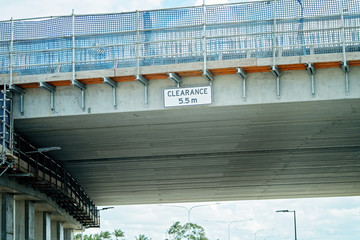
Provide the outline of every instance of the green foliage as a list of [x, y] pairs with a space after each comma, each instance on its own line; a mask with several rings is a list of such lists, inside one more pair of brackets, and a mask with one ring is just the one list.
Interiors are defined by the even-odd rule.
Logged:
[[176, 222], [168, 229], [167, 234], [169, 235], [169, 239], [166, 240], [181, 240], [185, 239], [198, 240], [208, 240], [205, 234], [205, 230], [200, 226], [196, 224], [192, 223], [188, 223], [183, 225], [180, 224], [180, 222]]
[[111, 233], [108, 231], [104, 231], [106, 232], [100, 232], [100, 238], [103, 239], [110, 239], [111, 237]]
[[82, 238], [82, 234], [80, 233], [78, 234], [76, 234], [73, 239], [76, 240], [81, 240]]
[[[169, 239], [165, 239], [168, 240], [209, 240], [205, 235], [204, 228], [198, 225], [193, 223], [189, 223], [182, 225], [178, 222], [175, 222], [167, 231], [168, 236], [169, 234]], [[115, 229], [113, 233], [108, 232], [110, 231], [101, 232], [97, 234], [84, 235], [84, 240], [98, 240], [113, 239], [112, 236], [113, 236], [118, 240], [121, 238], [124, 240], [125, 234], [121, 229]], [[142, 234], [135, 237], [135, 240], [152, 240], [152, 239]], [[74, 235], [74, 240], [81, 240], [82, 234], [81, 233]]]
[[134, 238], [137, 240], [151, 240], [151, 238], [149, 238], [144, 235], [141, 234], [137, 237]]
[[117, 238], [115, 239], [118, 240], [119, 237], [125, 237], [125, 236], [124, 232], [120, 229], [115, 229], [113, 234], [115, 234], [113, 235]]

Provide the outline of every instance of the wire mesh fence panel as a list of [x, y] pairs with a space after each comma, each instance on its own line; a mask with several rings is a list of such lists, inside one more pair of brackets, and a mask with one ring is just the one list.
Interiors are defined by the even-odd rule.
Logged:
[[27, 21], [14, 21], [14, 40], [23, 40], [53, 38], [66, 37], [72, 35], [72, 21], [71, 17], [59, 17], [55, 18], [37, 21], [33, 20]]
[[97, 61], [82, 63], [76, 63], [75, 68], [76, 71], [85, 71], [94, 70], [109, 69], [113, 69], [115, 64], [114, 61], [108, 61], [104, 60], [106, 61]]
[[[297, 56], [312, 54], [320, 54], [339, 53], [345, 43], [347, 52], [359, 51], [360, 4], [358, 0], [344, 0], [340, 1], [328, 0], [278, 0], [276, 1], [263, 1], [194, 7], [121, 13], [57, 17], [40, 19], [7, 21], [0, 23], [0, 74], [8, 74], [11, 64], [16, 75], [44, 74], [73, 71], [71, 63], [75, 62], [75, 71], [87, 71], [101, 69], [136, 67], [139, 59], [140, 66], [161, 65], [197, 62], [204, 61], [204, 36], [208, 61], [242, 58], [272, 58], [275, 50], [276, 57]], [[342, 26], [342, 13], [345, 21]], [[76, 41], [73, 49], [73, 36]], [[11, 43], [14, 47], [11, 53]], [[75, 59], [72, 58], [75, 50]]]
[[360, 5], [358, 0], [342, 0], [343, 2], [343, 10], [344, 14], [360, 14]]
[[268, 20], [273, 19], [274, 11], [274, 6], [273, 2], [265, 1], [264, 2], [244, 3], [240, 3], [232, 5], [220, 5], [210, 6], [206, 7], [206, 24], [220, 24], [237, 22], [256, 21]]
[[9, 63], [10, 59], [9, 58], [9, 54], [4, 54], [6, 53], [1, 54], [0, 52], [0, 74], [5, 74], [9, 73]]
[[130, 13], [109, 14], [99, 15], [95, 15], [75, 16], [75, 36], [89, 35], [93, 35], [105, 33], [115, 33], [129, 31], [135, 31], [137, 28], [137, 14], [134, 12]]
[[139, 29], [142, 30], [158, 29], [163, 28], [170, 28], [183, 27], [203, 24], [203, 11], [202, 7], [190, 7], [192, 8], [170, 9], [139, 12]]
[[18, 76], [27, 75], [47, 74], [50, 74], [59, 72], [59, 67], [61, 66], [49, 65], [45, 65], [41, 66], [14, 66], [13, 69], [13, 73]]
[[6, 41], [10, 41], [11, 39], [11, 23], [9, 22], [0, 22], [0, 42]]

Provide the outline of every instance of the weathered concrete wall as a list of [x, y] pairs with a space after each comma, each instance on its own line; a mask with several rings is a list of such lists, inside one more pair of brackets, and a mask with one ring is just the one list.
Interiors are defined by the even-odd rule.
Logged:
[[25, 201], [23, 200], [16, 200], [15, 203], [15, 239], [25, 239]]
[[[222, 106], [256, 104], [290, 102], [315, 101], [341, 99], [360, 98], [360, 67], [352, 67], [349, 75], [350, 79], [350, 95], [345, 95], [345, 74], [340, 68], [320, 69], [316, 70], [315, 81], [316, 94], [312, 97], [311, 90], [311, 78], [307, 71], [298, 70], [284, 72], [280, 79], [280, 98], [276, 94], [276, 79], [270, 72], [262, 73], [249, 73], [246, 86], [247, 90], [247, 97], [246, 102], [242, 96], [242, 80], [236, 75], [228, 75], [216, 76], [213, 86], [213, 104], [210, 106]], [[19, 96], [15, 96], [14, 113], [16, 118], [31, 118], [74, 115], [137, 111], [158, 110], [164, 109], [163, 100], [163, 88], [173, 88], [175, 83], [166, 79], [161, 80], [151, 80], [149, 87], [149, 106], [144, 105], [144, 88], [142, 84], [138, 82], [120, 82], [117, 89], [117, 109], [113, 108], [112, 88], [105, 84], [97, 84], [87, 85], [85, 92], [85, 100], [86, 110], [81, 109], [81, 91], [74, 86], [58, 87], [55, 93], [55, 110], [53, 113], [50, 108], [50, 92], [39, 88], [27, 90], [25, 95], [24, 116], [19, 113]], [[184, 78], [182, 86], [196, 86], [209, 84], [208, 81], [201, 77]]]
[[1, 231], [1, 239], [4, 240], [13, 240], [14, 238], [14, 201], [13, 194], [9, 194], [5, 193], [0, 197], [2, 198], [1, 207], [1, 217], [0, 221]]

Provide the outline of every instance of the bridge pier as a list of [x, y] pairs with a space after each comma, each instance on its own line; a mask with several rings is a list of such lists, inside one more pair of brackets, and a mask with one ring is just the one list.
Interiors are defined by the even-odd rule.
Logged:
[[74, 234], [74, 230], [72, 229], [64, 229], [64, 240], [73, 240]]
[[4, 240], [14, 240], [14, 198], [13, 194], [3, 193], [1, 196], [1, 239]]
[[63, 222], [56, 221], [52, 221], [54, 222], [51, 222], [51, 240], [64, 240], [64, 231]]
[[50, 213], [48, 212], [42, 212], [38, 211], [36, 212], [35, 213], [35, 234], [39, 240], [51, 240], [51, 222]]
[[25, 240], [35, 240], [35, 213], [34, 202], [32, 201], [25, 201]]
[[0, 232], [1, 240], [13, 240], [17, 239], [32, 240], [73, 240], [73, 229], [68, 228], [64, 230], [64, 223], [60, 221], [51, 221], [51, 213], [43, 211], [35, 211], [35, 204], [33, 201], [23, 200], [14, 200], [14, 194], [2, 193], [0, 196], [0, 206], [1, 204], [0, 213], [1, 217], [0, 222], [1, 227]]

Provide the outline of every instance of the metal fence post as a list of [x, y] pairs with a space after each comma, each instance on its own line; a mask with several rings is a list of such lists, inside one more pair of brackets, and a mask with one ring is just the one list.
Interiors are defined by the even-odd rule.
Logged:
[[342, 68], [345, 74], [345, 89], [346, 95], [348, 95], [350, 94], [349, 83], [349, 74], [350, 68], [347, 61], [346, 54], [346, 41], [345, 36], [346, 38], [345, 31], [344, 10], [343, 5], [343, 0], [340, 0], [340, 5], [341, 23], [341, 34], [343, 58]]
[[[206, 37], [206, 9], [205, 0], [203, 0], [203, 56], [204, 60], [203, 58], [204, 63], [203, 61], [204, 67], [203, 65], [203, 70], [206, 70], [207, 68], [207, 54]], [[212, 83], [211, 80], [210, 83]]]
[[13, 52], [14, 36], [14, 22], [12, 17], [11, 20], [11, 34], [9, 54], [9, 63], [10, 85], [11, 86], [13, 82]]
[[274, 17], [273, 34], [273, 40], [272, 44], [273, 52], [273, 60], [272, 65], [275, 66], [276, 64], [276, 39], [277, 23], [277, 0], [274, 0]]
[[73, 81], [77, 80], [75, 78], [75, 19], [74, 8], [72, 11], [72, 81]]

